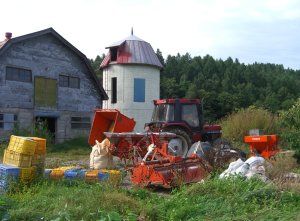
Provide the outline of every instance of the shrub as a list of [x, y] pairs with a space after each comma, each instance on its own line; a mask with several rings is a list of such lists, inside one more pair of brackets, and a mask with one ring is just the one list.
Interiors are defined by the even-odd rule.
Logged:
[[48, 144], [49, 143], [51, 143], [55, 140], [53, 140], [54, 137], [52, 133], [48, 130], [47, 123], [43, 121], [42, 121], [30, 128], [21, 128], [17, 123], [15, 126], [12, 131], [12, 135], [13, 134], [17, 136], [30, 136], [43, 138], [47, 139]]
[[244, 109], [242, 109], [225, 117], [221, 122], [223, 135], [224, 137], [232, 142], [243, 142], [244, 136], [249, 135], [249, 129], [258, 129], [262, 130], [264, 134], [271, 134], [278, 133], [279, 129], [277, 123], [278, 117], [275, 115], [264, 109], [259, 108], [251, 107]]
[[285, 142], [286, 147], [287, 147], [296, 151], [295, 153], [295, 157], [296, 157], [298, 162], [300, 163], [300, 97], [296, 102], [289, 110], [281, 112], [280, 115], [280, 126], [284, 128], [283, 129], [281, 135], [282, 140]]

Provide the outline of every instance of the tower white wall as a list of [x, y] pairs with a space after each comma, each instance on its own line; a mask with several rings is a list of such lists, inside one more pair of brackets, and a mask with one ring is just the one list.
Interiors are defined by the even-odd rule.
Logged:
[[[154, 105], [153, 104], [153, 100], [159, 99], [160, 93], [160, 73], [159, 69], [151, 66], [141, 65], [126, 65], [112, 64], [103, 70], [103, 87], [110, 99], [103, 102], [103, 108], [108, 109], [118, 109], [123, 114], [131, 118], [134, 118], [136, 122], [135, 131], [144, 131], [144, 124], [150, 121]], [[145, 102], [134, 102], [134, 78], [145, 79]], [[111, 83], [113, 77], [117, 77], [117, 103], [111, 103], [112, 92]]]

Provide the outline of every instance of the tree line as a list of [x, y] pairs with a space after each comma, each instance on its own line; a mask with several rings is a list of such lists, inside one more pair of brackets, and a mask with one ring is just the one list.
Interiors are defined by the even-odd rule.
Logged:
[[[200, 98], [204, 100], [204, 112], [206, 121], [214, 121], [219, 119], [236, 110], [252, 106], [263, 108], [275, 113], [281, 110], [287, 110], [293, 105], [300, 96], [300, 70], [285, 69], [282, 65], [266, 63], [268, 64], [259, 63], [249, 64], [240, 63], [238, 59], [234, 60], [230, 57], [225, 60], [220, 59], [216, 59], [209, 55], [203, 57], [199, 56], [192, 57], [189, 53], [182, 55], [178, 53], [177, 55], [168, 55], [165, 60], [161, 52], [158, 48], [156, 53], [163, 66], [161, 73], [161, 98]], [[97, 56], [95, 60], [91, 59], [91, 63], [97, 74], [101, 78], [101, 73], [99, 66], [105, 55], [101, 56]]]

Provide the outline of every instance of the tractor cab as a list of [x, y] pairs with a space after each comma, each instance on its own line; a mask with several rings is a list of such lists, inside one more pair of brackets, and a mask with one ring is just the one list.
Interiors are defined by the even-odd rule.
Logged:
[[194, 142], [201, 141], [213, 141], [221, 136], [221, 127], [218, 125], [204, 125], [202, 101], [199, 99], [164, 99], [162, 100], [154, 100], [154, 108], [151, 120], [151, 122], [146, 124], [145, 127], [146, 131], [159, 132], [168, 132], [175, 133], [183, 144], [177, 145], [182, 147], [182, 152], [186, 153], [189, 148]]
[[163, 127], [173, 126], [177, 125], [184, 128], [189, 131], [201, 131], [203, 127], [202, 110], [201, 101], [198, 99], [166, 99], [164, 100], [154, 100], [154, 108], [152, 116], [151, 121], [148, 125], [151, 126], [151, 125], [155, 127], [155, 129], [160, 129]]

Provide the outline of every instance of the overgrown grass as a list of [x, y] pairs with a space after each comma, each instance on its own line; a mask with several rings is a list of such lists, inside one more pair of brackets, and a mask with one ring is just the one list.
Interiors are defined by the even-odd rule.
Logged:
[[35, 184], [28, 188], [9, 196], [1, 196], [0, 201], [0, 211], [2, 218], [5, 217], [9, 220], [128, 220], [137, 220], [138, 216], [141, 220], [175, 220], [173, 221], [182, 220], [297, 220], [300, 216], [300, 194], [295, 192], [278, 190], [275, 185], [271, 184], [267, 185], [257, 180], [246, 181], [240, 178], [224, 180], [213, 178], [202, 183], [185, 186], [180, 189], [175, 190], [168, 195], [155, 193], [146, 189], [132, 188], [134, 189], [115, 188], [102, 184], [87, 184], [82, 181], [74, 182], [66, 181], [56, 182], [46, 181]]
[[7, 206], [8, 208], [6, 216], [11, 220], [98, 220], [102, 218], [115, 217], [126, 218], [133, 216], [138, 213], [142, 205], [138, 202], [117, 188], [112, 189], [111, 187], [103, 184], [88, 184], [82, 181], [68, 181], [55, 182], [47, 181], [37, 183], [29, 188], [15, 194], [11, 196], [11, 201], [7, 201]]
[[271, 185], [267, 185], [257, 180], [246, 181], [242, 179], [238, 179], [220, 180], [216, 178], [214, 179], [205, 181], [204, 183], [185, 187], [158, 205], [162, 207], [162, 211], [155, 215], [158, 217], [150, 217], [154, 220], [295, 220], [300, 214], [300, 194], [291, 192], [281, 192]]
[[50, 144], [47, 151], [49, 152], [64, 153], [62, 152], [75, 154], [77, 153], [80, 154], [84, 154], [91, 151], [90, 145], [88, 143], [88, 138], [83, 136], [84, 137], [78, 137], [64, 142], [60, 144]]
[[[57, 181], [44, 180], [36, 181], [29, 186], [16, 188], [8, 194], [0, 195], [0, 220], [99, 220], [125, 220], [129, 221], [144, 220], [160, 220], [164, 221], [191, 220], [300, 220], [300, 199], [299, 182], [296, 188], [284, 185], [284, 180], [276, 179], [299, 166], [289, 158], [279, 158], [267, 175], [274, 180], [267, 184], [255, 179], [245, 180], [241, 178], [220, 180], [216, 174], [202, 183], [187, 185], [169, 192], [158, 192], [154, 189], [149, 189], [114, 187], [104, 183], [86, 183], [82, 181], [67, 180]], [[63, 161], [67, 155], [73, 160], [77, 155], [81, 157], [90, 153], [90, 149], [86, 138], [82, 137], [61, 144], [50, 146], [48, 157], [56, 156]]]

